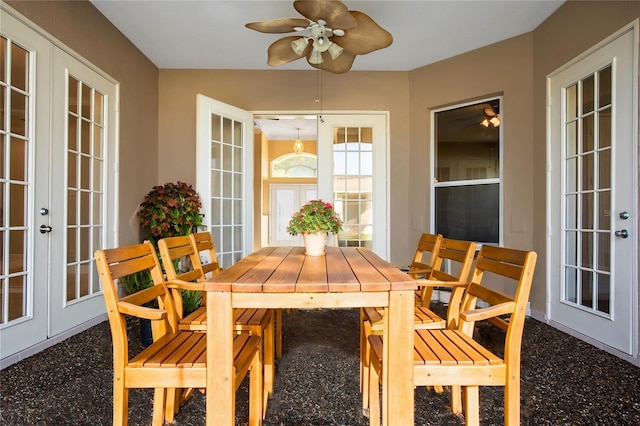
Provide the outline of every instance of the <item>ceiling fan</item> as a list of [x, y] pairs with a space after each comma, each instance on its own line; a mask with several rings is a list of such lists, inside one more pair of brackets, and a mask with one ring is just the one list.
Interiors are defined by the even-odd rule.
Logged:
[[491, 126], [495, 128], [499, 126], [501, 122], [499, 114], [493, 106], [489, 105], [483, 109], [484, 119], [480, 123], [482, 126], [487, 127]]
[[295, 9], [306, 18], [283, 18], [245, 24], [247, 28], [266, 33], [279, 33], [298, 32], [300, 35], [283, 37], [269, 46], [267, 63], [271, 66], [279, 66], [304, 57], [312, 67], [338, 74], [349, 71], [357, 55], [363, 55], [389, 46], [393, 40], [392, 35], [380, 26], [366, 14], [358, 11], [351, 11], [339, 0], [296, 0], [293, 4]]

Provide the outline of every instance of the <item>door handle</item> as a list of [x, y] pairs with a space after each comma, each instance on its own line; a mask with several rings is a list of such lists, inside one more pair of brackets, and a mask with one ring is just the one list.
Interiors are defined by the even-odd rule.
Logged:
[[629, 234], [627, 230], [625, 229], [619, 230], [621, 231], [616, 230], [614, 234], [615, 234], [615, 236], [623, 238], [628, 238]]
[[47, 225], [44, 225], [44, 224], [40, 226], [40, 233], [44, 234], [46, 233], [50, 233], [52, 231], [52, 227]]

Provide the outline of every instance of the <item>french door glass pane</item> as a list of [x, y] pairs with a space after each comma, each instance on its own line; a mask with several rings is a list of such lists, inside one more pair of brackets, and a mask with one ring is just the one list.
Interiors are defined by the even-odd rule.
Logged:
[[101, 290], [93, 259], [93, 253], [104, 245], [102, 241], [104, 195], [103, 168], [104, 148], [104, 95], [79, 79], [69, 75], [67, 97], [67, 171], [66, 175], [67, 191], [67, 236], [66, 292], [64, 300], [70, 302], [93, 294]]
[[27, 256], [32, 232], [28, 225], [28, 205], [31, 195], [30, 171], [28, 167], [31, 162], [33, 140], [29, 132], [31, 104], [33, 97], [31, 91], [29, 73], [30, 53], [11, 40], [0, 36], [0, 211], [0, 299], [0, 325], [30, 314], [31, 304], [31, 294], [28, 290], [29, 281]]
[[334, 136], [333, 145], [334, 149], [333, 168], [334, 181], [333, 190], [334, 206], [337, 213], [343, 221], [343, 231], [338, 234], [338, 245], [343, 246], [368, 247], [372, 249], [373, 239], [372, 231], [373, 227], [373, 154], [373, 129], [369, 127], [335, 127], [333, 132]]
[[232, 119], [211, 113], [210, 119], [211, 135], [209, 152], [211, 156], [209, 175], [211, 184], [209, 210], [206, 214], [210, 215], [208, 221], [218, 256], [218, 260], [222, 267], [228, 267], [241, 258], [243, 249], [242, 230], [243, 205], [242, 201], [243, 193], [242, 185], [243, 181], [243, 124]]
[[[600, 71], [586, 77], [565, 89], [566, 108], [564, 161], [565, 185], [564, 228], [565, 238], [565, 267], [564, 300], [606, 314], [610, 313], [610, 306], [611, 224], [611, 67], [607, 66]], [[573, 201], [577, 194], [578, 205]], [[576, 225], [576, 211], [579, 221]]]

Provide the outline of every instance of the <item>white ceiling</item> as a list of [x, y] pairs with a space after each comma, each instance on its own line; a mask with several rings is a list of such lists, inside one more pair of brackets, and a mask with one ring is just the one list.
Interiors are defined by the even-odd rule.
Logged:
[[[159, 68], [234, 69], [274, 69], [266, 64], [268, 46], [277, 39], [291, 34], [266, 34], [247, 29], [244, 25], [249, 22], [292, 17], [303, 18], [294, 8], [292, 0], [231, 0], [90, 0], [113, 24]], [[387, 48], [357, 57], [351, 69], [358, 71], [408, 71], [515, 36], [532, 31], [561, 5], [565, 0], [500, 0], [442, 1], [420, 0], [407, 1], [395, 0], [344, 0], [349, 10], [358, 10], [368, 15], [393, 35], [393, 44]], [[313, 70], [303, 58], [277, 68], [292, 70]]]

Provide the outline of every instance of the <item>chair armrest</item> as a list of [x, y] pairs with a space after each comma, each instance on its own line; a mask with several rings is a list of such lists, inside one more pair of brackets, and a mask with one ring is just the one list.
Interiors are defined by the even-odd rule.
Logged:
[[456, 281], [442, 281], [438, 280], [418, 279], [415, 283], [420, 287], [462, 287], [467, 286], [468, 283], [464, 282]]
[[162, 320], [167, 317], [167, 313], [165, 310], [156, 308], [151, 308], [133, 304], [131, 303], [119, 301], [117, 303], [119, 312], [123, 313], [123, 314], [135, 316], [141, 318], [145, 318], [151, 320]]
[[478, 321], [503, 315], [512, 313], [514, 310], [515, 302], [505, 302], [496, 305], [490, 306], [486, 308], [481, 308], [468, 311], [464, 311], [460, 313], [460, 317], [463, 321], [467, 322]]
[[204, 285], [201, 283], [194, 283], [181, 280], [173, 280], [165, 282], [169, 289], [178, 289], [198, 291], [204, 291]]

